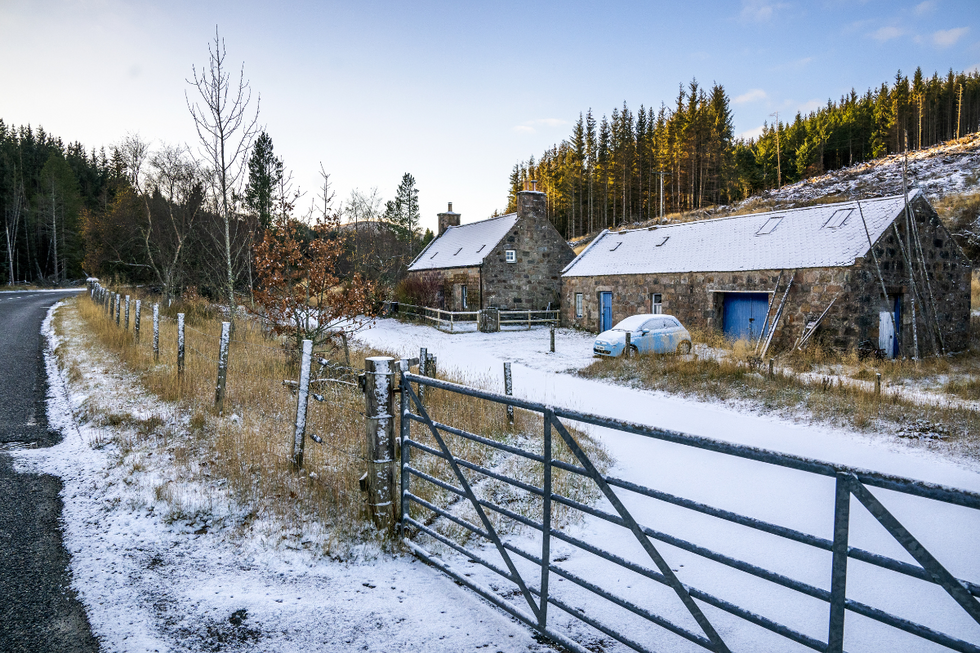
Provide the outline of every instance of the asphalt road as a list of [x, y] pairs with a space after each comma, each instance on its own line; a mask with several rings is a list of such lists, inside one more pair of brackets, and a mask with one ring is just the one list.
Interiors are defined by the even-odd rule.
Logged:
[[83, 607], [70, 587], [69, 556], [63, 544], [59, 521], [62, 508], [60, 479], [55, 476], [17, 473], [13, 469], [10, 456], [2, 451], [15, 447], [42, 447], [57, 444], [61, 434], [48, 430], [45, 409], [46, 380], [40, 327], [48, 308], [57, 300], [74, 293], [29, 292], [0, 292], [0, 649], [3, 653], [38, 652], [93, 652], [99, 650], [98, 641], [93, 636]]

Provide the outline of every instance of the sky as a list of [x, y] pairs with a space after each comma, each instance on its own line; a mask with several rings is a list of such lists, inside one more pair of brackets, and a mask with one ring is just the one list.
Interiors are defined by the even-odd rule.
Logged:
[[784, 121], [857, 89], [858, 94], [922, 67], [924, 73], [980, 69], [980, 14], [976, 0], [877, 1], [585, 2], [433, 2], [331, 1], [279, 2], [183, 0], [0, 0], [0, 116], [7, 124], [39, 126], [68, 142], [107, 148], [134, 133], [153, 144], [185, 144], [200, 151], [187, 104], [197, 92], [186, 81], [205, 66], [216, 29], [224, 43], [235, 83], [241, 69], [252, 91], [252, 107], [303, 195], [300, 213], [316, 198], [321, 164], [330, 177], [338, 206], [355, 189], [391, 200], [404, 172], [416, 177], [423, 227], [435, 228], [436, 215], [451, 202], [466, 224], [505, 209], [509, 174], [515, 165], [567, 138], [578, 115], [591, 108], [598, 119], [626, 102], [631, 107], [673, 105], [681, 83], [722, 84], [731, 99], [736, 134], [751, 137], [776, 111]]

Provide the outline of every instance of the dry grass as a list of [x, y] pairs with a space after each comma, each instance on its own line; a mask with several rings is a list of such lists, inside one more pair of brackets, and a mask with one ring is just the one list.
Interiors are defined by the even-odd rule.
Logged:
[[[159, 361], [152, 350], [152, 308], [144, 300], [140, 341], [134, 341], [133, 332], [115, 324], [86, 294], [72, 303], [94, 337], [134, 373], [148, 391], [173, 404], [183, 426], [179, 434], [157, 423], [142, 423], [126, 414], [105, 414], [98, 417], [105, 426], [124, 426], [129, 434], [114, 442], [124, 450], [133, 449], [133, 438], [145, 445], [164, 448], [174, 464], [186, 471], [188, 478], [218, 479], [243, 509], [239, 526], [246, 528], [256, 519], [294, 525], [297, 521], [316, 520], [329, 535], [321, 545], [324, 554], [340, 555], [354, 542], [379, 539], [369, 522], [358, 480], [366, 468], [366, 440], [364, 434], [364, 397], [356, 387], [332, 383], [321, 386], [323, 402], [310, 401], [306, 433], [322, 437], [322, 446], [307, 439], [303, 473], [296, 473], [289, 467], [296, 399], [281, 381], [298, 377], [298, 364], [280, 342], [271, 338], [252, 321], [239, 320], [230, 347], [224, 414], [216, 413], [214, 402], [221, 314], [204, 300], [193, 296], [161, 311]], [[540, 448], [541, 418], [518, 410], [514, 426], [508, 425], [503, 407], [453, 393], [430, 390], [425, 402], [434, 419], [491, 439]], [[444, 436], [457, 456], [539, 486], [542, 466], [526, 460], [518, 462], [492, 448], [456, 436]], [[504, 500], [507, 507], [529, 517], [540, 516], [540, 504], [529, 495], [486, 478], [474, 482], [479, 494]], [[555, 470], [555, 491], [585, 502], [595, 495], [577, 477]], [[157, 487], [157, 498], [170, 504], [169, 520], [195, 520], [184, 508], [179, 487], [171, 483]], [[413, 464], [424, 471], [458, 486], [444, 461], [414, 452]], [[429, 483], [413, 478], [413, 493], [438, 505], [453, 504], [454, 495]], [[186, 313], [184, 378], [177, 377], [176, 363], [176, 313]], [[601, 468], [607, 464], [604, 452], [582, 434], [575, 435]], [[365, 357], [385, 352], [351, 350], [351, 366], [363, 369]], [[413, 437], [434, 447], [432, 436], [413, 423]], [[452, 510], [478, 524], [460, 501]], [[446, 521], [435, 526], [458, 537], [458, 528]], [[556, 445], [556, 455], [571, 461], [570, 452]], [[513, 527], [495, 519], [503, 531]], [[572, 518], [559, 510], [558, 519]]]
[[[980, 320], [973, 318], [974, 346], [971, 351], [955, 357], [926, 359], [922, 361], [861, 361], [853, 351], [843, 354], [815, 346], [778, 359], [774, 376], [769, 378], [767, 366], [759, 366], [752, 358], [755, 349], [747, 343], [726, 341], [718, 334], [695, 334], [695, 342], [708, 344], [717, 350], [710, 356], [644, 356], [632, 359], [599, 359], [580, 373], [585, 376], [612, 379], [618, 382], [705, 399], [737, 402], [767, 413], [773, 412], [850, 428], [896, 433], [932, 446], [940, 442], [960, 455], [980, 458], [980, 412], [948, 402], [936, 404], [921, 403], [900, 395], [875, 396], [873, 387], [844, 383], [846, 377], [873, 382], [878, 372], [886, 385], [902, 385], [931, 378], [940, 389], [965, 399], [980, 399]], [[817, 380], [801, 378], [800, 371], [818, 374]]]

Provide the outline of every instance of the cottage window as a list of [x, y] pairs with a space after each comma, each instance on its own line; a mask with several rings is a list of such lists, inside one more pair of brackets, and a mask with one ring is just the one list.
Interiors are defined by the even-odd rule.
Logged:
[[659, 293], [651, 294], [651, 313], [656, 314], [662, 314], [662, 295]]
[[575, 293], [575, 311], [576, 317], [580, 318], [584, 316], [583, 309], [583, 293]]
[[756, 235], [766, 235], [772, 233], [776, 228], [783, 218], [781, 217], [770, 217], [766, 222], [756, 233]]
[[467, 296], [467, 286], [463, 285], [461, 288], [461, 305], [463, 309], [468, 309]]
[[511, 263], [516, 263], [516, 250], [505, 250], [505, 258], [506, 262]]

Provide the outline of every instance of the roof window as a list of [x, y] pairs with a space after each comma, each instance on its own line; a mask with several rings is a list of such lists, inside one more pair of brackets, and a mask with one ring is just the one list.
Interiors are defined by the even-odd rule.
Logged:
[[853, 208], [849, 208], [845, 209], [839, 209], [834, 212], [829, 220], [824, 225], [825, 228], [835, 229], [843, 226], [854, 210]]
[[462, 249], [462, 247], [460, 247], [454, 254], [454, 256], [458, 255]]
[[664, 236], [660, 241], [656, 246], [656, 247], [660, 247], [666, 244], [670, 237], [668, 236]]
[[430, 258], [430, 260], [435, 258], [437, 256], [438, 252], [437, 250], [436, 252], [434, 252]]
[[756, 233], [756, 235], [766, 235], [772, 233], [784, 218], [780, 217], [773, 217], [769, 218], [766, 222]]
[[478, 253], [482, 251], [486, 246], [486, 244], [482, 244], [484, 245], [481, 245], [479, 249], [478, 249], [476, 253]]
[[616, 251], [622, 243], [622, 241], [618, 241], [614, 246], [610, 248], [610, 251]]

